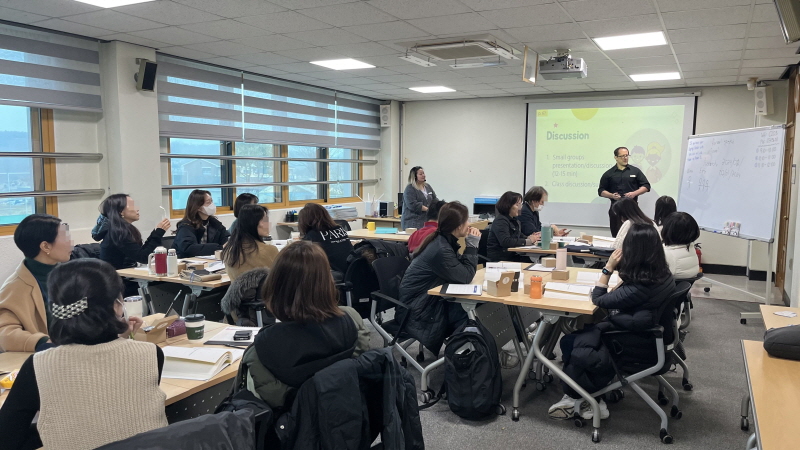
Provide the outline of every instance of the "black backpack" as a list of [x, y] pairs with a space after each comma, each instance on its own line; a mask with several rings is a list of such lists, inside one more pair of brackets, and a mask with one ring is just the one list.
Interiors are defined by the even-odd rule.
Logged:
[[500, 403], [502, 391], [502, 382], [499, 357], [494, 337], [479, 321], [470, 319], [451, 336], [446, 340], [444, 356], [445, 362], [444, 386], [442, 390], [447, 392], [447, 401], [451, 410], [462, 419], [479, 420], [495, 414], [504, 414], [505, 409]]

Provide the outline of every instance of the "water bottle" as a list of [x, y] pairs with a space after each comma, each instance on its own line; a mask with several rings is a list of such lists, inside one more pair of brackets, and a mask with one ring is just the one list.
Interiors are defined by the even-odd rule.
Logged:
[[167, 268], [168, 276], [172, 277], [178, 275], [178, 260], [177, 255], [175, 249], [169, 249], [167, 257]]
[[167, 268], [167, 249], [159, 245], [154, 251], [154, 253], [151, 253], [148, 258], [148, 269], [150, 275], [161, 276], [167, 276], [168, 269]]

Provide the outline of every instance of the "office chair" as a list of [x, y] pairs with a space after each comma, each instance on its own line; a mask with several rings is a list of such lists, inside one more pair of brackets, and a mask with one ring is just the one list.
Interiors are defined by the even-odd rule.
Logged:
[[335, 223], [340, 226], [346, 231], [351, 231], [351, 227], [348, 221], [346, 220], [334, 220]]
[[353, 308], [359, 313], [362, 318], [369, 318], [370, 312], [371, 293], [379, 289], [378, 280], [367, 258], [357, 258], [350, 263], [344, 275], [342, 282], [336, 284], [343, 296], [340, 300], [340, 303]]

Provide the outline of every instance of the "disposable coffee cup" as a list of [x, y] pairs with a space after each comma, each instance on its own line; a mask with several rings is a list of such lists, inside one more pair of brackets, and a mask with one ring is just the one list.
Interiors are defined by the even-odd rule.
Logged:
[[190, 340], [201, 340], [204, 336], [204, 324], [205, 318], [203, 314], [191, 314], [184, 317], [186, 327], [187, 337]]
[[124, 305], [128, 316], [135, 317], [143, 317], [143, 300], [141, 296], [131, 296], [123, 299]]
[[296, 241], [300, 240], [300, 233], [298, 232], [291, 232], [291, 239], [294, 241]]

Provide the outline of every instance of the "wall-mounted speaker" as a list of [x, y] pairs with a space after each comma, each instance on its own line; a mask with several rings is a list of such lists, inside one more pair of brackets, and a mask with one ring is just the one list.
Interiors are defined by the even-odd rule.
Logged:
[[380, 121], [381, 127], [390, 127], [391, 111], [391, 105], [380, 105]]
[[139, 66], [139, 71], [133, 75], [137, 85], [138, 90], [153, 92], [155, 88], [156, 81], [157, 63], [149, 60], [137, 58], [136, 61]]
[[755, 115], [769, 115], [773, 113], [773, 95], [771, 86], [758, 86], [754, 88], [755, 98]]

